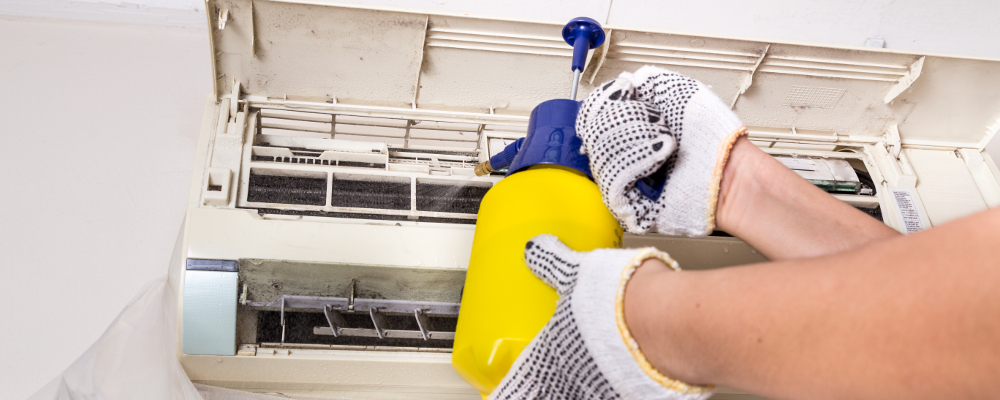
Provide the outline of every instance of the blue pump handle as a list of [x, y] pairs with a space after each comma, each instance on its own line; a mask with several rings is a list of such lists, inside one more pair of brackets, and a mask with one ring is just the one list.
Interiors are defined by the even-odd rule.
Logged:
[[654, 201], [658, 200], [662, 193], [666, 182], [666, 175], [659, 173], [654, 173], [654, 174], [640, 179], [636, 182], [636, 186], [643, 195]]
[[605, 37], [605, 33], [599, 23], [591, 18], [583, 17], [579, 17], [570, 21], [563, 27], [562, 34], [564, 40], [574, 48], [572, 63], [572, 71], [583, 71], [585, 64], [585, 60], [588, 50], [598, 47], [603, 44]]
[[[587, 176], [592, 177], [587, 156], [578, 152], [582, 143], [575, 130], [575, 123], [580, 103], [572, 99], [554, 99], [539, 104], [531, 113], [526, 137], [508, 145], [504, 150], [489, 159], [490, 167], [494, 170], [508, 168], [508, 175], [521, 171], [533, 165], [542, 164], [558, 165], [578, 170]], [[574, 47], [572, 70], [581, 73], [585, 65], [588, 50], [602, 45], [606, 37], [605, 33], [597, 21], [583, 16], [569, 21], [562, 30], [562, 35], [566, 42]], [[576, 73], [574, 80], [574, 95], [578, 76]]]

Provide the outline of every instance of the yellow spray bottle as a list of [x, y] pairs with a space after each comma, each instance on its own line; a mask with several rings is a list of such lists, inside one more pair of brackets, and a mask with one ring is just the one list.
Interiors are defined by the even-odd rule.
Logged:
[[[507, 176], [487, 192], [481, 202], [455, 337], [452, 360], [453, 366], [462, 377], [485, 396], [496, 387], [524, 348], [553, 315], [558, 297], [555, 291], [533, 275], [524, 263], [523, 252], [526, 241], [539, 234], [553, 234], [573, 250], [582, 251], [604, 248], [621, 247], [622, 229], [603, 203], [599, 188], [592, 180], [587, 156], [579, 152], [581, 141], [574, 131], [579, 102], [567, 98], [544, 101], [532, 111], [526, 136], [476, 168], [480, 175], [509, 166]], [[588, 49], [600, 46], [605, 34], [595, 20], [578, 17], [565, 26], [563, 36], [574, 48], [574, 99], [579, 75]]]

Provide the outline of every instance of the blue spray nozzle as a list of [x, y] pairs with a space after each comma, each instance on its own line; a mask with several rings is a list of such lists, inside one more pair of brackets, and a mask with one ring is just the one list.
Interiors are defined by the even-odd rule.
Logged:
[[493, 170], [498, 170], [509, 167], [520, 150], [525, 138], [520, 138], [508, 145], [500, 152], [490, 158], [489, 161], [490, 165]]
[[603, 44], [605, 37], [605, 33], [599, 23], [591, 18], [583, 17], [579, 17], [572, 20], [563, 27], [562, 34], [565, 41], [574, 48], [572, 63], [572, 71], [583, 71], [585, 64], [585, 60], [588, 50], [598, 47]]

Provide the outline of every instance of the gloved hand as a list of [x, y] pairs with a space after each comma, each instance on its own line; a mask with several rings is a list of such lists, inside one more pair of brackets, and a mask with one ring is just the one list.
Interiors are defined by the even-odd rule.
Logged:
[[705, 399], [713, 393], [714, 387], [695, 386], [663, 376], [648, 363], [632, 337], [624, 319], [623, 301], [625, 285], [635, 269], [646, 259], [657, 258], [676, 270], [679, 266], [668, 255], [653, 248], [631, 249], [601, 249], [585, 253], [575, 252], [550, 235], [538, 235], [526, 244], [525, 261], [535, 275], [557, 290], [559, 297], [554, 316], [521, 353], [509, 372], [490, 395], [489, 399], [540, 399], [553, 400], [576, 399], [665, 399], [688, 400]]
[[[627, 231], [633, 233], [647, 233], [655, 226], [657, 232], [670, 235], [705, 236], [714, 229], [719, 187], [729, 152], [736, 139], [747, 132], [738, 117], [707, 87], [694, 79], [658, 67], [646, 66], [633, 73], [623, 73], [616, 79], [606, 83], [589, 95], [581, 107], [577, 121], [577, 132], [583, 142], [582, 150], [589, 154], [592, 172], [601, 190], [606, 205]], [[636, 111], [639, 102], [660, 112], [646, 112], [646, 116], [662, 117], [657, 123], [666, 127], [666, 131], [653, 138], [648, 124]], [[636, 183], [644, 179], [648, 186], [657, 187], [664, 181], [662, 193], [654, 199], [642, 193]], [[676, 147], [665, 145], [658, 149], [653, 145], [661, 140], [665, 143], [676, 140]]]

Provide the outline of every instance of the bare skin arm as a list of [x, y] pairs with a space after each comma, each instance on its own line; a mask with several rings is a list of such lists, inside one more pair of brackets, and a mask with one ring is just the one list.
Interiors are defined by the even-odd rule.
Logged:
[[746, 187], [726, 166], [731, 191], [720, 206], [719, 226], [753, 244], [777, 262], [715, 270], [673, 272], [657, 261], [648, 261], [636, 271], [625, 292], [626, 321], [647, 358], [660, 372], [690, 382], [725, 385], [776, 399], [953, 398], [1000, 398], [1000, 264], [993, 251], [1000, 243], [1000, 210], [992, 210], [906, 237], [877, 229], [848, 210], [820, 209], [821, 200], [804, 189], [799, 200], [767, 197], [800, 184], [765, 182], [755, 192], [738, 192]]
[[772, 260], [818, 256], [856, 248], [873, 242], [900, 235], [896, 231], [864, 213], [831, 196], [808, 182], [742, 137], [734, 144], [729, 160], [724, 171], [717, 214], [718, 228], [742, 239]]

